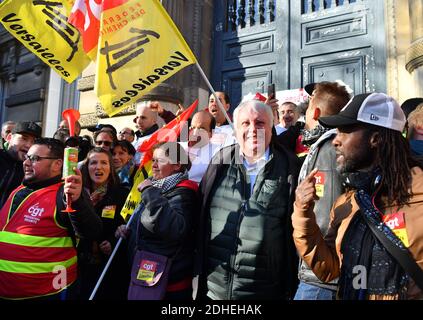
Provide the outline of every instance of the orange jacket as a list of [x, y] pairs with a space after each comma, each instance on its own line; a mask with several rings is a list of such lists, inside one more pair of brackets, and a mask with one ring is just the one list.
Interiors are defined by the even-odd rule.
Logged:
[[[294, 228], [293, 237], [298, 253], [311, 268], [318, 278], [324, 282], [328, 282], [339, 277], [342, 263], [341, 244], [345, 233], [353, 216], [359, 211], [359, 207], [355, 199], [353, 190], [340, 196], [335, 202], [331, 211], [330, 225], [326, 237], [323, 237], [317, 224], [315, 216], [313, 212], [312, 205], [307, 211], [301, 208], [294, 203], [294, 212], [292, 216], [292, 223]], [[408, 249], [420, 267], [423, 269], [423, 170], [415, 166], [412, 170], [412, 189], [413, 195], [407, 206], [401, 208], [404, 214], [406, 232], [408, 237], [409, 245]], [[410, 284], [407, 294], [409, 298], [423, 295], [418, 289], [415, 284]], [[398, 211], [396, 207], [388, 207], [383, 209], [384, 214], [390, 214]]]

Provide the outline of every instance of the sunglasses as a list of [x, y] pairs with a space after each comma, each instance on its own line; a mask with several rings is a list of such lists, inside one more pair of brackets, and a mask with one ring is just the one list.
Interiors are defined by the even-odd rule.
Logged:
[[113, 143], [109, 141], [105, 141], [99, 140], [100, 141], [96, 141], [95, 144], [99, 146], [100, 145], [111, 146], [112, 144]]

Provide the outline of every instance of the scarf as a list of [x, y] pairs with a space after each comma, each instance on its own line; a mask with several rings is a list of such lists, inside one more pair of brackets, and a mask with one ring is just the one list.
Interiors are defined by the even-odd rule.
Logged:
[[130, 179], [134, 169], [134, 164], [133, 160], [131, 160], [121, 168], [119, 169], [117, 173], [120, 180], [121, 184], [126, 185], [131, 185], [131, 183]]
[[412, 151], [417, 155], [423, 155], [423, 140], [410, 140], [410, 146]]
[[161, 193], [163, 194], [172, 189], [176, 187], [176, 185], [180, 183], [181, 181], [189, 179], [188, 178], [188, 172], [186, 171], [184, 172], [179, 172], [164, 178], [156, 180], [152, 178], [152, 183], [154, 187], [161, 189]]
[[[408, 278], [404, 271], [397, 261], [389, 253], [374, 235], [368, 226], [370, 223], [381, 229], [388, 239], [398, 246], [406, 249], [402, 243], [387, 225], [383, 223], [380, 214], [373, 205], [370, 197], [368, 193], [361, 189], [354, 194], [360, 209], [359, 213], [354, 216], [346, 232], [341, 245], [341, 250], [343, 257], [338, 295], [340, 299], [347, 300], [363, 300], [367, 299], [378, 300], [394, 300], [405, 299], [407, 287]], [[366, 279], [367, 277], [367, 283], [359, 283]]]
[[310, 130], [308, 129], [302, 129], [301, 133], [303, 137], [302, 143], [307, 146], [310, 146], [318, 140], [323, 134], [332, 129], [324, 127], [320, 124], [319, 123], [316, 127]]

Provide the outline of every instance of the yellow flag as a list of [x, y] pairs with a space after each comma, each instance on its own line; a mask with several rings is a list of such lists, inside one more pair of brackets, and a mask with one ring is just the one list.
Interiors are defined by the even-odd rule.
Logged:
[[134, 210], [141, 202], [141, 194], [137, 188], [140, 183], [148, 177], [152, 175], [152, 161], [148, 161], [144, 166], [140, 166], [134, 177], [134, 182], [130, 192], [121, 211], [121, 215], [126, 222], [132, 214]]
[[81, 48], [80, 34], [77, 29], [67, 23], [67, 17], [73, 1], [69, 0], [6, 0], [0, 6], [0, 20], [4, 27], [8, 31], [28, 49], [46, 63], [66, 81], [70, 83], [74, 81], [88, 64], [89, 60]]
[[106, 113], [111, 117], [130, 104], [134, 103], [142, 96], [162, 82], [170, 77], [185, 67], [196, 62], [195, 57], [169, 16], [158, 0], [130, 0], [118, 6], [107, 9], [103, 8], [100, 29], [100, 40], [98, 45], [97, 62], [97, 71], [95, 85], [97, 95]]

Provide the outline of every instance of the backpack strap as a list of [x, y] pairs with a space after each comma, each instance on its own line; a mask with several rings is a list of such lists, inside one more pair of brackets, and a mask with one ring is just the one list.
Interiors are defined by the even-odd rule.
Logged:
[[[364, 220], [377, 239], [378, 239], [385, 248], [395, 259], [404, 270], [414, 281], [421, 291], [423, 292], [423, 271], [414, 259], [411, 254], [407, 247], [404, 246], [399, 238], [393, 233], [391, 233], [392, 240], [388, 239], [387, 235], [382, 231], [382, 226], [380, 229], [368, 219], [368, 215], [364, 214]], [[368, 195], [362, 191], [358, 191], [355, 195], [361, 210], [375, 210], [368, 198]], [[394, 244], [398, 243], [399, 245]]]

